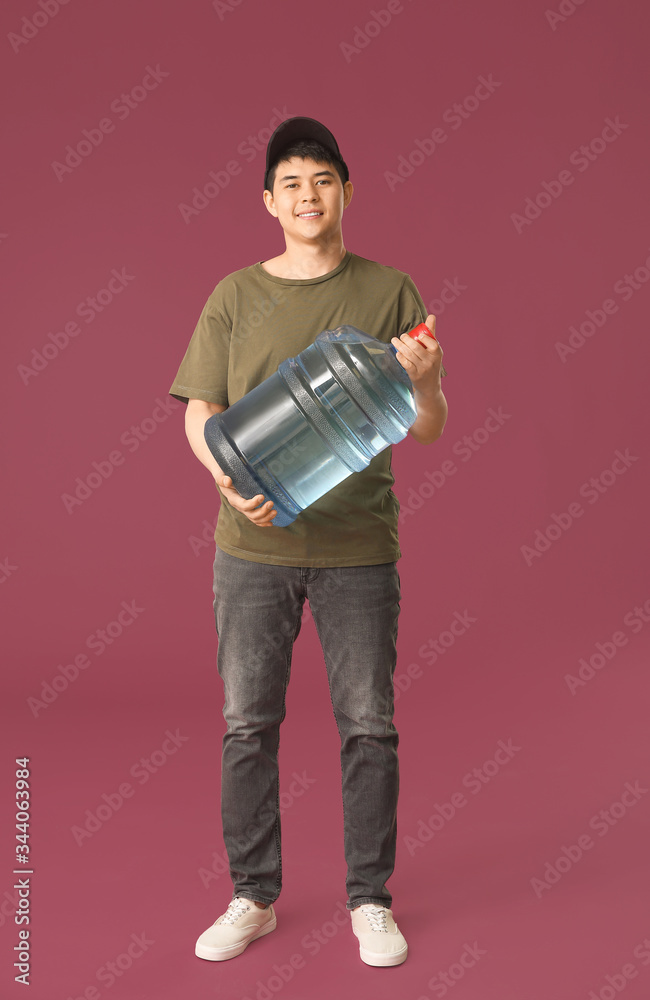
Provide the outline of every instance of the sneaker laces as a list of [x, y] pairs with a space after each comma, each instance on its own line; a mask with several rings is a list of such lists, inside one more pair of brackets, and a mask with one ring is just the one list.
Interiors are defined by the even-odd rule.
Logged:
[[250, 908], [250, 904], [244, 897], [235, 897], [230, 903], [220, 922], [224, 924], [232, 924], [242, 916]]
[[388, 933], [388, 929], [386, 925], [386, 921], [388, 909], [375, 904], [366, 904], [360, 908], [366, 916], [370, 924], [372, 931], [384, 932]]

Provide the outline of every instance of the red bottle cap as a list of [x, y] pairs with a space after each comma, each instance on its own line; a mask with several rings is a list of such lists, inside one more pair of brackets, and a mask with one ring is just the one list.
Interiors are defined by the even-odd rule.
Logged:
[[425, 334], [431, 337], [435, 340], [437, 340], [425, 323], [419, 323], [416, 327], [409, 331], [406, 332], [415, 339], [419, 338], [420, 334]]

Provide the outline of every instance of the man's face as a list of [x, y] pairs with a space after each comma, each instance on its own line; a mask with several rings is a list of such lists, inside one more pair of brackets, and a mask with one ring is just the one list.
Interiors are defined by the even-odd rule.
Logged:
[[335, 166], [297, 157], [278, 163], [272, 192], [264, 191], [264, 200], [268, 211], [278, 219], [287, 237], [302, 241], [316, 241], [330, 237], [340, 230], [343, 211], [352, 198], [352, 185], [349, 181], [343, 185]]

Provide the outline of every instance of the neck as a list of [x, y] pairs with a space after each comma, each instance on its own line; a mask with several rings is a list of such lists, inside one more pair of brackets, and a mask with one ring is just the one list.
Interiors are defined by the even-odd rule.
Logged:
[[286, 273], [286, 277], [301, 279], [307, 279], [321, 276], [328, 273], [336, 268], [344, 258], [346, 251], [341, 233], [337, 237], [325, 242], [319, 242], [312, 245], [296, 244], [287, 241], [286, 250], [277, 261]]

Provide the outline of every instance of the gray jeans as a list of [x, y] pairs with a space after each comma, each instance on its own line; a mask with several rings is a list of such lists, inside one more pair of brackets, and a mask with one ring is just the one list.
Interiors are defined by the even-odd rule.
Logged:
[[393, 724], [394, 698], [393, 682], [401, 591], [396, 562], [365, 566], [308, 568], [264, 564], [237, 558], [217, 548], [214, 564], [214, 606], [218, 643], [217, 667], [224, 684], [226, 732], [223, 739], [221, 798], [223, 830], [235, 895], [270, 904], [278, 898], [282, 884], [281, 832], [278, 750], [294, 643], [300, 631], [304, 600], [308, 599], [326, 663], [332, 705], [340, 736], [347, 902], [348, 910], [367, 902], [391, 907], [392, 897], [385, 884], [395, 868], [399, 774], [397, 747], [400, 738]]

